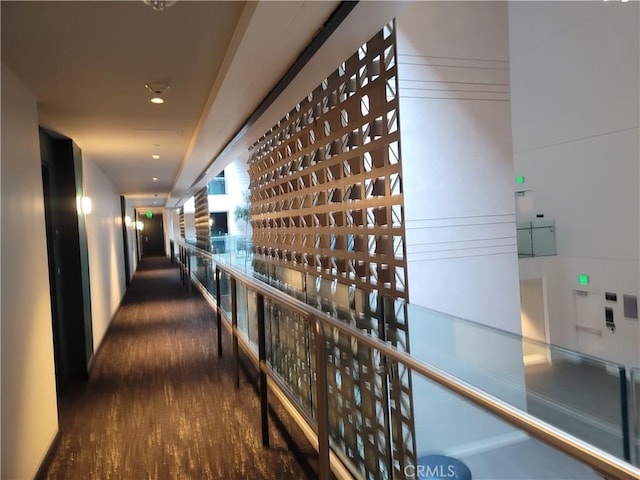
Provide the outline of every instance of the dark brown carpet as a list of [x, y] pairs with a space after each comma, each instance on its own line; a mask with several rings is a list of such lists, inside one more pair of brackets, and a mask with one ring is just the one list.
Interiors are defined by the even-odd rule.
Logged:
[[165, 258], [145, 258], [142, 262], [97, 355], [89, 381], [72, 389], [59, 402], [60, 441], [55, 448], [42, 478], [68, 480], [116, 479], [120, 480], [163, 479], [296, 479], [315, 478], [316, 455], [282, 407], [272, 401], [271, 448], [262, 448], [260, 434], [260, 410], [254, 379], [244, 376], [239, 390], [234, 390], [231, 375], [230, 340], [225, 330], [223, 357], [218, 357], [215, 347], [216, 329], [212, 310], [198, 293], [189, 294], [180, 282], [178, 270]]

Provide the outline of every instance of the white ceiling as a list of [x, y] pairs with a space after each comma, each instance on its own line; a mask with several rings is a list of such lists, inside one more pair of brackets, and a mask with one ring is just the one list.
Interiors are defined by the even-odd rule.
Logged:
[[[84, 156], [97, 164], [136, 207], [151, 207], [155, 203], [172, 207], [183, 203], [196, 186], [204, 184], [235, 158], [247, 158], [247, 147], [295, 105], [309, 91], [399, 11], [403, 2], [361, 2], [290, 86], [241, 140], [210, 165], [322, 26], [340, 2], [332, 1], [251, 2], [179, 1], [164, 12], [156, 12], [139, 1], [73, 1], [1, 2], [2, 61], [37, 98], [41, 125], [76, 141]], [[151, 105], [145, 84], [161, 79], [170, 85], [165, 105]], [[150, 158], [155, 152], [162, 157], [158, 160]], [[206, 176], [196, 182], [206, 168]]]

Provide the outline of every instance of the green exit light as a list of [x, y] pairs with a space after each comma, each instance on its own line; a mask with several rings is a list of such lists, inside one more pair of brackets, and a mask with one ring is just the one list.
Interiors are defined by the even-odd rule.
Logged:
[[578, 276], [579, 284], [582, 285], [587, 285], [589, 282], [589, 276], [587, 275], [581, 274]]
[[153, 214], [151, 211], [147, 211], [146, 213], [146, 217], [150, 219], [152, 218]]
[[516, 183], [519, 184], [523, 184], [524, 182], [524, 176], [517, 176], [516, 179]]

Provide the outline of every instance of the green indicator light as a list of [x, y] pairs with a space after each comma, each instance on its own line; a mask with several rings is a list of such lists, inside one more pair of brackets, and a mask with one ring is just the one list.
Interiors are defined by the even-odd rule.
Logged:
[[587, 285], [589, 282], [589, 276], [587, 275], [581, 274], [578, 276], [579, 284], [582, 285]]
[[150, 219], [152, 218], [153, 214], [151, 211], [147, 211], [146, 213], [146, 217]]
[[524, 176], [517, 176], [516, 179], [516, 183], [519, 184], [523, 184], [524, 182]]

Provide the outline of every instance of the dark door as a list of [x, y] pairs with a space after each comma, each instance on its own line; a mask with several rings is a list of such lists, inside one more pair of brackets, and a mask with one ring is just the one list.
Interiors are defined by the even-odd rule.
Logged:
[[42, 165], [42, 174], [44, 201], [45, 221], [49, 270], [49, 280], [52, 321], [52, 328], [54, 347], [54, 361], [57, 392], [59, 393], [63, 391], [68, 383], [70, 376], [65, 348], [64, 338], [62, 333], [63, 329], [60, 323], [61, 316], [59, 310], [60, 306], [58, 297], [59, 293], [57, 285], [58, 278], [61, 268], [58, 263], [59, 253], [56, 255], [55, 226], [53, 220], [52, 193], [51, 193], [49, 168], [45, 165]]
[[142, 239], [142, 256], [164, 256], [165, 254], [164, 236], [163, 227], [163, 219], [162, 215], [153, 215], [152, 218], [144, 218], [144, 229], [141, 233]]
[[82, 178], [80, 150], [68, 139], [52, 137], [48, 132], [41, 130], [40, 137], [45, 223], [46, 229], [54, 356], [57, 392], [61, 396], [68, 387], [87, 378], [89, 363], [93, 353], [88, 256], [84, 217], [78, 214], [76, 199], [81, 193]]

